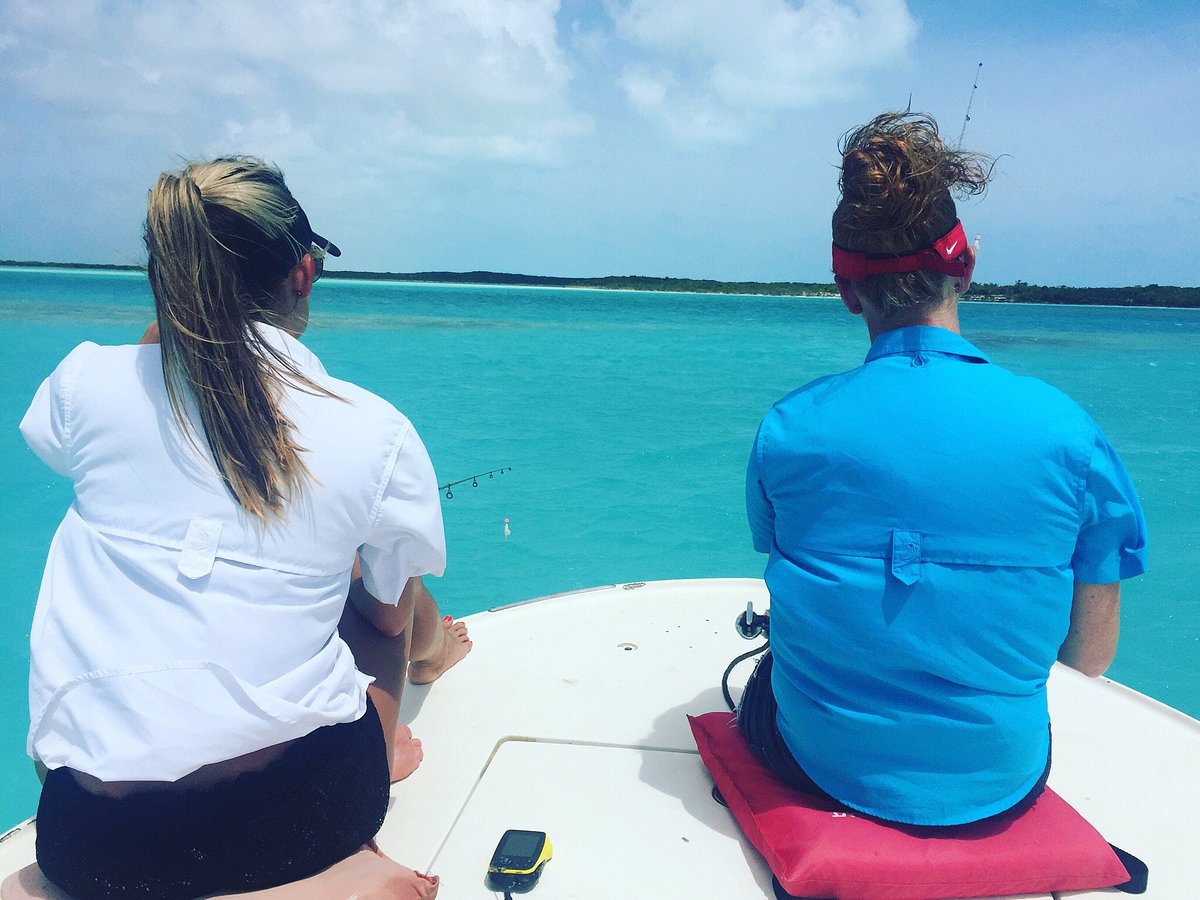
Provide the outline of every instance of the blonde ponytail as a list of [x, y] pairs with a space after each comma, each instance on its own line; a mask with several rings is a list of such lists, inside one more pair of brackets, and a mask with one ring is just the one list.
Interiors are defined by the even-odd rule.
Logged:
[[[262, 521], [281, 514], [290, 497], [298, 495], [309, 475], [294, 436], [294, 424], [280, 408], [287, 382], [313, 392], [332, 396], [301, 373], [289, 359], [264, 340], [254, 323], [276, 323], [287, 303], [282, 280], [310, 248], [285, 240], [300, 211], [278, 170], [255, 159], [238, 157], [190, 165], [178, 173], [164, 173], [150, 191], [145, 229], [149, 280], [155, 298], [165, 382], [172, 410], [184, 433], [196, 439], [187, 410], [192, 402], [200, 427], [221, 477], [243, 510]], [[281, 247], [289, 252], [263, 261], [256, 249]]]

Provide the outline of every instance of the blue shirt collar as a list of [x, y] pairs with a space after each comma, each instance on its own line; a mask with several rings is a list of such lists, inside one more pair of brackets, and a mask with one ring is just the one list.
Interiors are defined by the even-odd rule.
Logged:
[[957, 356], [972, 362], [990, 363], [990, 359], [981, 351], [960, 335], [937, 326], [913, 326], [891, 330], [879, 335], [872, 344], [865, 361], [868, 363], [883, 356], [924, 352], [932, 352]]

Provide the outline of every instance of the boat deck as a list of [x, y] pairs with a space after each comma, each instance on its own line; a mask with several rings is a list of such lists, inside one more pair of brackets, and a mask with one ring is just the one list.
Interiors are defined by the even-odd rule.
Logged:
[[[555, 853], [532, 896], [556, 898], [654, 897], [658, 900], [772, 897], [770, 872], [724, 809], [710, 798], [711, 783], [695, 748], [685, 715], [725, 709], [718, 682], [730, 659], [754, 646], [735, 635], [733, 621], [751, 599], [760, 612], [768, 606], [765, 586], [754, 579], [705, 579], [610, 586], [551, 597], [467, 617], [475, 648], [467, 659], [431, 686], [407, 688], [402, 715], [425, 745], [425, 760], [415, 774], [392, 789], [392, 805], [378, 842], [395, 860], [441, 875], [445, 900], [499, 897], [484, 885], [487, 863], [500, 836], [508, 827], [547, 831]], [[1050, 677], [1055, 759], [1049, 784], [1113, 842], [1142, 858], [1150, 867], [1149, 897], [1169, 900], [1200, 895], [1194, 836], [1200, 832], [1200, 722], [1106, 679], [1091, 679], [1057, 666]], [[26, 823], [0, 843], [0, 874], [32, 861], [32, 825]], [[750, 670], [746, 662], [734, 674], [735, 697]], [[1110, 890], [1070, 894], [1082, 898], [1116, 897]]]

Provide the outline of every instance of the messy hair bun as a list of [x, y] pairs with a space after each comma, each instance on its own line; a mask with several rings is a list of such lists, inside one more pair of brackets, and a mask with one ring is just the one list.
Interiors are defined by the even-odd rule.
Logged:
[[[936, 123], [929, 115], [906, 112], [887, 112], [843, 136], [839, 146], [842, 158], [839, 186], [842, 197], [833, 215], [833, 242], [842, 248], [857, 252], [884, 255], [903, 255], [929, 246], [953, 227], [957, 216], [953, 197], [962, 198], [983, 193], [991, 176], [992, 159], [984, 154], [947, 147], [940, 137]], [[877, 306], [885, 313], [941, 300], [948, 277], [930, 270], [890, 275], [872, 275], [854, 285], [859, 297]]]

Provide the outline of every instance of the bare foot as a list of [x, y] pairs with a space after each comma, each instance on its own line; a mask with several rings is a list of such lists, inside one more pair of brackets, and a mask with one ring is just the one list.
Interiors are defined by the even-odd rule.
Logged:
[[413, 870], [413, 874], [419, 880], [412, 886], [418, 893], [419, 900], [435, 900], [440, 884], [440, 880], [438, 876], [433, 876]]
[[411, 730], [405, 723], [398, 723], [395, 732], [395, 747], [391, 764], [391, 782], [395, 783], [409, 777], [418, 767], [423, 759], [423, 749], [421, 741], [413, 737]]
[[364, 848], [356, 853], [316, 875], [298, 882], [255, 892], [219, 895], [224, 900], [235, 898], [241, 900], [433, 900], [438, 892], [439, 883], [437, 877], [426, 875], [395, 863], [376, 849]]
[[464, 622], [452, 619], [448, 614], [440, 621], [443, 628], [443, 639], [441, 648], [430, 659], [411, 662], [408, 669], [408, 680], [414, 684], [426, 684], [431, 683], [464, 658], [472, 650], [473, 642], [468, 638], [467, 628]]
[[[389, 859], [376, 848], [364, 848], [346, 859], [311, 877], [285, 885], [248, 893], [222, 894], [209, 900], [353, 900], [434, 900], [438, 893], [439, 879], [400, 865]], [[35, 863], [6, 878], [0, 888], [0, 896], [5, 900], [71, 900], [68, 896], [46, 880]]]

